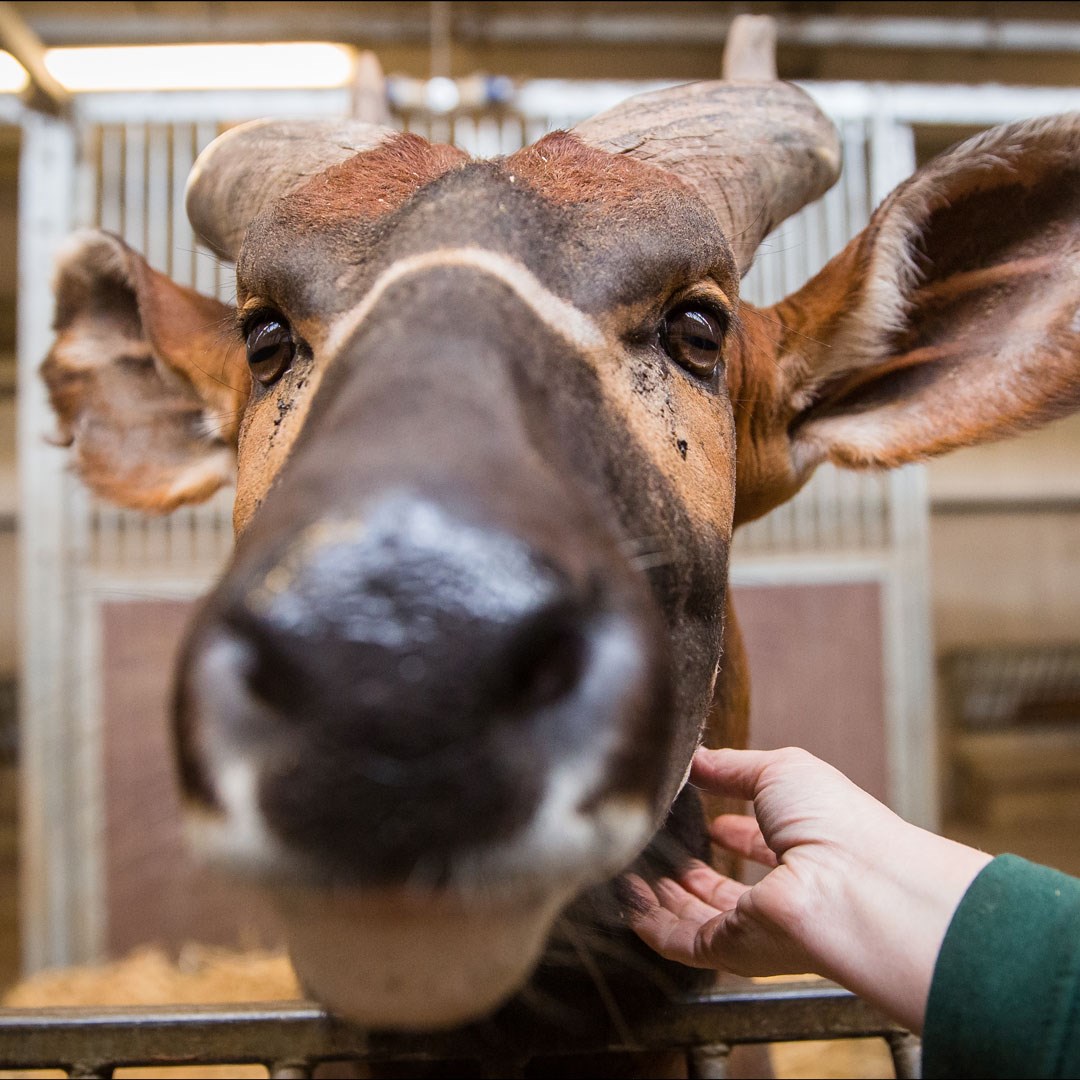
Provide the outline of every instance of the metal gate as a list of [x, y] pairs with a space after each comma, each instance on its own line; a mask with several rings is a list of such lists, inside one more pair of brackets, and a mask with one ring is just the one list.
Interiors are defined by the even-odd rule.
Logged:
[[[231, 546], [230, 495], [161, 519], [119, 511], [95, 502], [66, 470], [64, 452], [45, 442], [52, 420], [36, 369], [49, 346], [52, 299], [49, 286], [56, 251], [73, 227], [96, 224], [116, 231], [176, 281], [230, 298], [230, 270], [196, 247], [182, 207], [183, 184], [193, 158], [224, 124], [270, 114], [289, 116], [341, 115], [349, 109], [346, 91], [84, 95], [67, 123], [30, 113], [23, 116], [19, 262], [20, 463], [23, 503], [22, 817], [24, 956], [28, 970], [93, 960], [101, 951], [103, 879], [99, 608], [105, 598], [196, 596], [212, 580]], [[928, 826], [935, 824], [933, 709], [926, 570], [926, 502], [922, 472], [916, 468], [882, 476], [823, 470], [796, 500], [739, 533], [731, 574], [737, 583], [865, 578], [883, 584], [892, 803], [906, 817]], [[806, 86], [840, 126], [846, 157], [844, 177], [835, 189], [769, 237], [744, 287], [747, 298], [770, 303], [800, 284], [865, 223], [871, 208], [914, 167], [913, 123], [980, 123], [1064, 110], [1070, 102], [1065, 92], [813, 84]], [[605, 84], [538, 81], [523, 88], [513, 109], [487, 115], [399, 115], [399, 124], [479, 154], [507, 153], [555, 127], [565, 127], [653, 84]]]
[[526, 1062], [538, 1058], [557, 1061], [559, 1056], [602, 1053], [618, 1055], [668, 1050], [685, 1052], [691, 1080], [726, 1077], [728, 1056], [734, 1045], [780, 1041], [879, 1037], [886, 1040], [898, 1079], [920, 1076], [920, 1042], [857, 997], [830, 984], [814, 983], [724, 991], [678, 1001], [652, 1016], [633, 1033], [633, 1041], [587, 1041], [571, 1037], [515, 1040], [512, 1052], [492, 1053], [490, 1041], [458, 1032], [402, 1036], [372, 1035], [343, 1023], [312, 1004], [303, 1002], [263, 1006], [162, 1008], [96, 1010], [55, 1009], [31, 1013], [0, 1013], [0, 1068], [63, 1068], [73, 1077], [95, 1080], [112, 1076], [115, 1068], [141, 1065], [262, 1064], [274, 1079], [304, 1080], [323, 1062], [347, 1060], [378, 1065], [432, 1061], [457, 1063], [465, 1075], [524, 1077]]

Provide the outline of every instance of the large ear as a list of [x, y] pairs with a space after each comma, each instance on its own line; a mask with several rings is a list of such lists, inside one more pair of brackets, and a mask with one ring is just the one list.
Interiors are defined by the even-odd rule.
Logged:
[[[756, 459], [768, 454], [766, 428], [784, 432], [787, 480], [797, 488], [824, 459], [848, 467], [891, 467], [1033, 427], [1080, 408], [1080, 113], [999, 127], [964, 143], [926, 165], [885, 200], [863, 232], [814, 279], [759, 320], [748, 314], [759, 335], [772, 324], [768, 378], [776, 380], [766, 394], [748, 385], [766, 376], [743, 369], [733, 393], [755, 400], [757, 431], [748, 431]], [[782, 486], [783, 477], [762, 475], [755, 482]]]
[[59, 260], [56, 279], [56, 340], [41, 369], [59, 424], [61, 442], [72, 447], [75, 467], [84, 481], [99, 495], [127, 507], [164, 512], [184, 503], [203, 500], [234, 478], [238, 422], [251, 386], [243, 351], [232, 329], [232, 308], [177, 284], [155, 271], [117, 237], [97, 230], [76, 234]]

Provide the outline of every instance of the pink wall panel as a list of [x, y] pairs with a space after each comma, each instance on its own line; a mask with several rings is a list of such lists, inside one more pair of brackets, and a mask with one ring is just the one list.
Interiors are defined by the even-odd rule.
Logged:
[[[248, 895], [196, 871], [184, 851], [179, 828], [180, 805], [173, 771], [168, 719], [174, 657], [192, 607], [188, 602], [151, 600], [108, 603], [103, 606], [103, 731], [106, 778], [106, 836], [108, 948], [117, 955], [144, 941], [178, 945], [186, 941], [228, 944], [268, 943], [277, 939], [273, 917]], [[885, 690], [880, 586], [870, 583], [742, 587], [735, 590], [735, 602], [750, 658], [752, 683], [751, 745], [760, 748], [799, 744], [836, 765], [877, 797], [886, 797]]]
[[173, 768], [168, 716], [175, 654], [192, 607], [189, 602], [152, 600], [108, 603], [103, 606], [103, 732], [106, 784], [105, 810], [107, 949], [116, 956], [146, 941], [175, 946], [192, 940], [212, 944], [270, 944], [277, 937], [270, 914], [247, 893], [197, 872], [184, 849], [180, 832], [180, 802]]
[[881, 586], [872, 583], [810, 584], [743, 587], [734, 589], [734, 602], [748, 652], [751, 674], [751, 746], [762, 749], [797, 744], [835, 765], [877, 798], [887, 799], [887, 751], [885, 725], [885, 685]]

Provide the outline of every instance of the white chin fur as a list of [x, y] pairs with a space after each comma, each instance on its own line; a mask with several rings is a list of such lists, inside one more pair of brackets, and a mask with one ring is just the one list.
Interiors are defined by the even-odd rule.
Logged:
[[399, 893], [322, 892], [290, 889], [276, 897], [286, 923], [291, 958], [305, 990], [336, 1013], [367, 1028], [413, 1030], [453, 1027], [492, 1012], [523, 985], [538, 959], [556, 915], [568, 898], [566, 894], [494, 908]]

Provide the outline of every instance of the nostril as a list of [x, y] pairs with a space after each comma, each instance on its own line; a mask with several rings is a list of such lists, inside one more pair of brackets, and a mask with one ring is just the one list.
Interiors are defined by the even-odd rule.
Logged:
[[303, 707], [306, 681], [302, 668], [295, 659], [295, 642], [283, 639], [281, 632], [271, 624], [246, 611], [231, 613], [225, 620], [227, 625], [247, 647], [242, 674], [247, 687], [256, 698], [278, 710], [293, 712]]
[[504, 685], [504, 706], [510, 711], [529, 713], [555, 703], [572, 692], [581, 680], [586, 662], [587, 640], [580, 613], [570, 605], [557, 605], [539, 613], [518, 633], [509, 654]]

